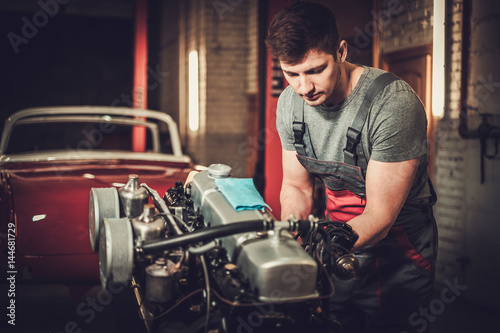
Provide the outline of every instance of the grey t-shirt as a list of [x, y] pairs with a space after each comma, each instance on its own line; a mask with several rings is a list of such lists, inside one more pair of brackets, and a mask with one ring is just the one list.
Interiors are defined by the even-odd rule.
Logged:
[[[408, 160], [421, 156], [420, 164], [416, 177], [406, 203], [416, 202], [431, 195], [427, 182], [428, 175], [427, 168], [427, 146], [426, 131], [427, 123], [425, 110], [419, 98], [409, 85], [401, 79], [391, 83], [379, 94], [375, 98], [362, 131], [361, 143], [369, 159], [384, 162], [396, 162]], [[354, 89], [345, 101], [335, 107], [311, 107], [305, 103], [304, 110], [304, 120], [309, 129], [312, 145], [319, 160], [343, 162], [343, 150], [346, 145], [346, 135], [348, 127], [352, 125], [355, 116], [372, 81], [385, 72], [379, 69], [364, 66], [364, 71]], [[285, 150], [294, 151], [294, 139], [292, 127], [293, 119], [294, 90], [289, 86], [283, 91], [278, 100], [276, 125], [280, 136], [282, 146]]]

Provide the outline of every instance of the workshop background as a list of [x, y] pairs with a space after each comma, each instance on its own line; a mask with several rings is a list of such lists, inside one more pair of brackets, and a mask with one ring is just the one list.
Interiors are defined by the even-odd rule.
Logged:
[[[438, 196], [435, 212], [439, 230], [439, 251], [436, 281], [436, 297], [429, 306], [436, 319], [432, 332], [465, 332], [473, 329], [499, 327], [500, 267], [498, 237], [500, 233], [500, 156], [497, 152], [500, 122], [500, 2], [493, 0], [396, 0], [328, 1], [319, 1], [337, 13], [342, 37], [350, 44], [350, 61], [387, 69], [408, 79], [427, 107], [429, 127], [428, 134], [432, 177]], [[281, 174], [281, 157], [279, 140], [274, 125], [277, 96], [285, 84], [279, 70], [265, 50], [264, 39], [268, 23], [274, 14], [293, 1], [233, 0], [150, 0], [147, 4], [147, 92], [147, 108], [168, 112], [178, 124], [184, 149], [198, 164], [224, 163], [231, 166], [236, 177], [252, 177], [277, 216], [279, 212], [278, 197]], [[133, 106], [134, 24], [136, 0], [87, 1], [83, 0], [0, 1], [1, 50], [0, 55], [0, 120], [2, 124], [12, 112], [28, 107], [62, 105], [104, 105]], [[48, 304], [55, 301], [54, 311], [71, 311], [64, 288], [52, 285], [41, 291], [28, 288], [27, 298], [42, 294]], [[192, 93], [189, 86], [190, 68], [198, 68], [198, 118], [190, 121], [189, 97]], [[455, 286], [456, 299], [450, 303], [441, 301], [443, 289]], [[88, 327], [88, 331], [97, 332], [108, 324], [105, 318]], [[479, 130], [481, 125], [498, 127], [490, 131]], [[34, 312], [44, 311], [27, 304]]]

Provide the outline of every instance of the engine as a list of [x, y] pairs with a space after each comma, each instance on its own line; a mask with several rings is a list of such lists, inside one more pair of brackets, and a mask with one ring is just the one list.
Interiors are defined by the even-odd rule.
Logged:
[[321, 220], [311, 217], [307, 220], [297, 220], [292, 217], [287, 221], [277, 221], [266, 208], [243, 210], [236, 210], [216, 185], [217, 179], [230, 177], [230, 167], [217, 163], [198, 173], [184, 185], [180, 180], [162, 196], [146, 184], [140, 184], [137, 175], [130, 175], [127, 184], [120, 188], [93, 188], [90, 193], [89, 222], [91, 247], [99, 253], [101, 283], [104, 289], [123, 284], [134, 290], [137, 299], [138, 313], [149, 332], [294, 332], [298, 331], [341, 332], [340, 326], [328, 309], [328, 300], [334, 293], [331, 273], [342, 279], [353, 278], [359, 265], [351, 250], [358, 237], [347, 224]]

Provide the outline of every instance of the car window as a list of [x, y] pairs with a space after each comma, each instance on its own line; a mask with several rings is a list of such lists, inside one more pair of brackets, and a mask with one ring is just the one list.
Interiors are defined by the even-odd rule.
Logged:
[[[126, 151], [132, 151], [132, 136], [133, 126], [124, 124], [106, 123], [78, 122], [43, 122], [39, 123], [29, 123], [19, 124], [12, 129], [6, 153], [10, 154], [36, 152], [52, 150], [68, 150], [89, 151], [93, 150]], [[153, 151], [153, 143], [152, 134], [149, 128], [145, 127], [146, 131], [146, 151]], [[169, 137], [167, 127], [167, 132], [162, 135]], [[162, 141], [159, 143], [163, 144], [166, 142]]]
[[164, 122], [160, 121], [157, 121], [150, 119], [150, 121], [157, 123], [159, 130], [160, 148], [162, 153], [169, 154], [173, 154], [173, 148], [172, 144], [171, 137], [168, 125]]

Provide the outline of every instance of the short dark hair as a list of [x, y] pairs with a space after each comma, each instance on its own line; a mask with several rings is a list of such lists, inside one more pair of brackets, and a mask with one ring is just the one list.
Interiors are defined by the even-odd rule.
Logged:
[[276, 15], [271, 23], [266, 41], [266, 43], [273, 57], [278, 59], [283, 62], [292, 64], [300, 62], [309, 50], [315, 50], [333, 55], [335, 60], [340, 41], [337, 19], [334, 13], [329, 9], [321, 4], [309, 2], [298, 2], [284, 9]]

